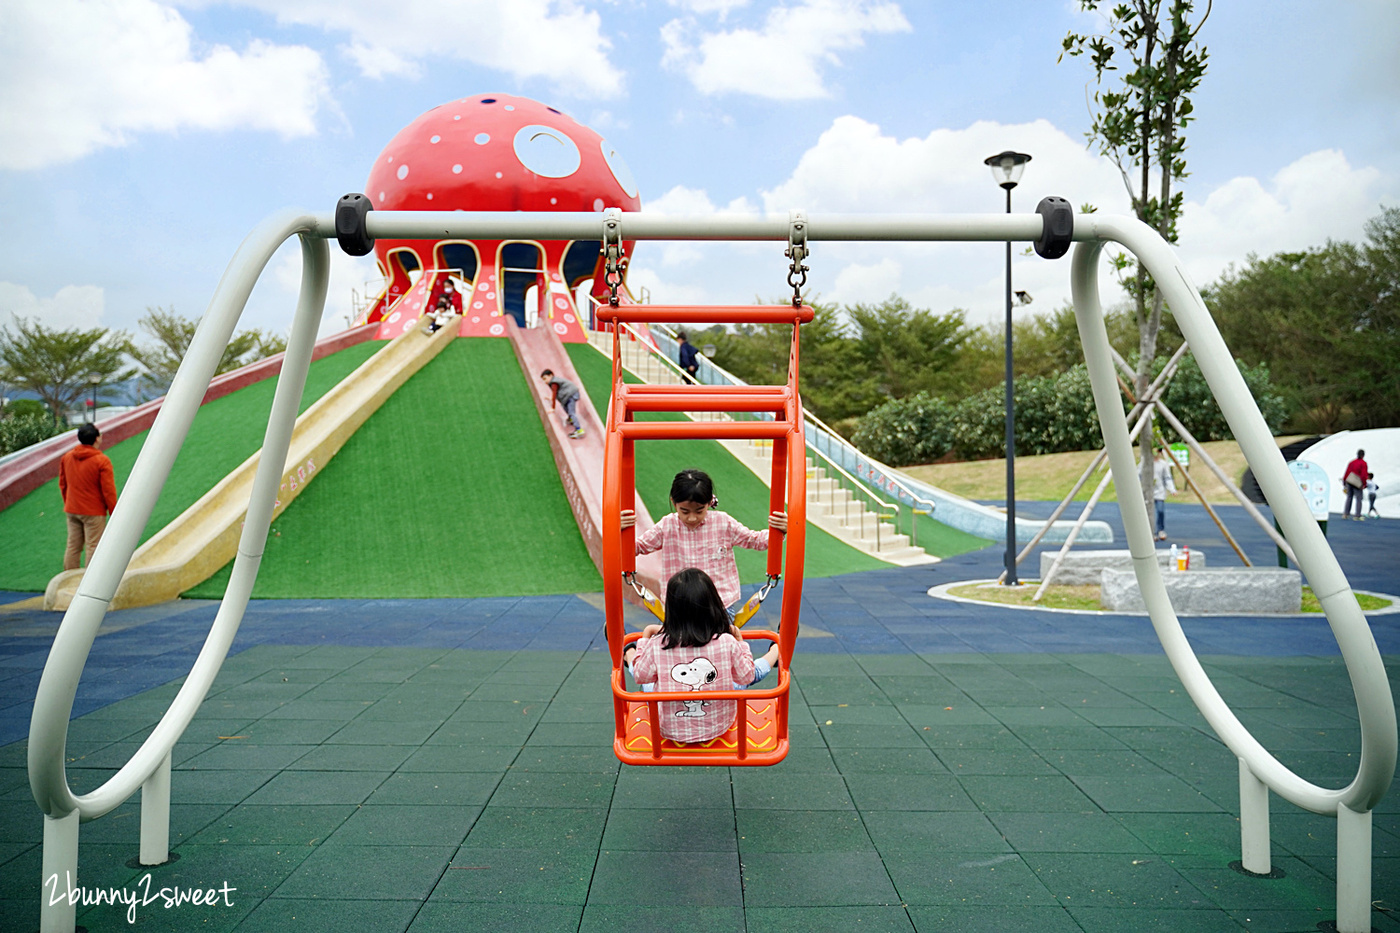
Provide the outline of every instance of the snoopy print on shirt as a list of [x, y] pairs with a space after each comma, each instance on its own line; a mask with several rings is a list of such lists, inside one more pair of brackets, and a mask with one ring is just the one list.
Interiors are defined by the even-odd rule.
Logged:
[[633, 657], [633, 674], [638, 684], [657, 683], [658, 692], [690, 695], [693, 699], [663, 701], [658, 704], [659, 724], [662, 734], [673, 741], [690, 743], [707, 741], [726, 732], [734, 723], [738, 706], [734, 699], [704, 699], [700, 691], [723, 691], [750, 684], [754, 677], [753, 654], [746, 643], [727, 632], [716, 636], [704, 646], [663, 648], [664, 634], [637, 640], [638, 651]]
[[[670, 675], [673, 680], [680, 684], [687, 686], [693, 691], [700, 691], [705, 685], [714, 683], [719, 675], [714, 665], [708, 658], [700, 657], [688, 663], [678, 663], [671, 668]], [[677, 717], [700, 717], [705, 715], [705, 707], [709, 705], [708, 701], [697, 699], [683, 701], [683, 706], [675, 711]]]

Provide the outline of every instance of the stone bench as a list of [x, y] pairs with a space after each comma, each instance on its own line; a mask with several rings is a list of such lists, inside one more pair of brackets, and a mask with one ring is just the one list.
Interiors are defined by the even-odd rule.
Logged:
[[[1297, 570], [1274, 568], [1240, 568], [1164, 572], [1163, 577], [1172, 605], [1179, 614], [1221, 614], [1298, 613], [1301, 608], [1301, 575]], [[1101, 602], [1106, 611], [1146, 611], [1135, 573], [1131, 570], [1110, 569], [1102, 570]]]
[[[1132, 570], [1131, 552], [1127, 550], [1072, 550], [1066, 556], [1051, 583], [1055, 585], [1100, 585], [1104, 569]], [[1040, 552], [1040, 580], [1045, 579], [1057, 555], [1057, 549]], [[1191, 570], [1205, 569], [1205, 553], [1198, 550], [1191, 550], [1190, 555]], [[1170, 548], [1160, 548], [1156, 551], [1159, 567], [1165, 572], [1170, 569]]]

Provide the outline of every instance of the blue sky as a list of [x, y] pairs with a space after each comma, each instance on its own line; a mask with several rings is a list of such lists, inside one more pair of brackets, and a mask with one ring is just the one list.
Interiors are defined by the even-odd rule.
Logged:
[[[488, 92], [520, 93], [549, 103], [602, 133], [624, 155], [639, 183], [644, 208], [674, 212], [982, 212], [1005, 207], [981, 159], [1008, 147], [1033, 154], [1014, 204], [1023, 211], [1051, 193], [1120, 213], [1128, 203], [1115, 167], [1086, 148], [1088, 64], [1056, 61], [1065, 32], [1095, 30], [1097, 20], [1064, 0], [1008, 0], [1000, 4], [896, 0], [458, 0], [454, 2], [323, 0], [8, 0], [0, 9], [0, 322], [20, 313], [59, 326], [98, 324], [131, 330], [148, 305], [200, 315], [237, 244], [261, 218], [288, 205], [328, 211], [342, 193], [361, 190], [372, 161], [396, 132], [424, 111], [454, 98]], [[1211, 56], [1190, 131], [1180, 252], [1201, 285], [1248, 256], [1360, 237], [1364, 220], [1400, 200], [1400, 7], [1390, 0], [1219, 0], [1201, 36]], [[810, 284], [826, 300], [874, 301], [896, 292], [938, 312], [962, 307], [974, 323], [1000, 315], [1004, 253], [997, 245], [818, 245]], [[631, 281], [666, 303], [735, 302], [782, 297], [785, 267], [778, 245], [640, 245]], [[294, 304], [299, 260], [290, 248], [274, 260], [250, 303], [244, 325], [285, 330]], [[1030, 313], [1051, 309], [1068, 297], [1067, 267], [1031, 257], [1016, 258], [1016, 283], [1036, 296]], [[353, 288], [375, 287], [374, 265], [337, 252], [324, 332], [344, 327]]]

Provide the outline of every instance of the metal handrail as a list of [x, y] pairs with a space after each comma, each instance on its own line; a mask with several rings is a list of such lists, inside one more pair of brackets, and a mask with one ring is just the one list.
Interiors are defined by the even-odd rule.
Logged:
[[[873, 493], [868, 487], [816, 447], [809, 438], [806, 445], [810, 453], [823, 460], [837, 476], [844, 479], [843, 488], [848, 484], [853, 495], [868, 496], [880, 511], [874, 512], [875, 524], [876, 552], [883, 552], [879, 523], [886, 518], [894, 517], [896, 530], [901, 512], [899, 504], [886, 502]], [[699, 381], [648, 341], [629, 324], [621, 325], [639, 338], [638, 343], [645, 347], [650, 355], [662, 362], [686, 382], [695, 383]], [[735, 420], [735, 415], [742, 414], [751, 419], [771, 420], [772, 415], [765, 412], [739, 413], [728, 412], [717, 414], [727, 420]], [[713, 367], [736, 384], [743, 385], [747, 383], [712, 363]], [[864, 540], [867, 509], [862, 508], [859, 518], [860, 537]], [[674, 340], [675, 330], [664, 324], [651, 324], [651, 328], [658, 328]], [[841, 523], [846, 528], [852, 527], [848, 498], [846, 513]], [[804, 422], [814, 422], [824, 430], [830, 430], [804, 411]], [[834, 495], [828, 498], [828, 506], [835, 512]]]
[[[838, 443], [855, 457], [880, 466], [882, 474], [890, 485], [894, 486], [910, 500], [910, 542], [917, 548], [917, 515], [933, 515], [937, 503], [920, 495], [897, 477], [890, 474], [887, 468], [852, 445], [821, 419], [804, 409], [804, 421], [817, 430], [805, 432], [808, 448], [841, 470], [860, 490], [868, 492], [871, 484], [853, 476], [830, 457], [831, 440], [835, 438]], [[731, 384], [743, 385], [747, 382], [707, 358], [705, 363]], [[653, 323], [652, 328], [660, 331], [672, 340], [676, 340], [676, 331], [667, 325]], [[817, 437], [826, 437], [827, 452], [823, 453], [818, 446]], [[662, 356], [669, 361], [669, 356]]]
[[[886, 518], [894, 518], [897, 531], [900, 512], [900, 504], [887, 502], [879, 498], [866, 486], [839, 465], [809, 443], [812, 452], [840, 477], [848, 481], [853, 493], [870, 497], [882, 511], [875, 512], [876, 552], [883, 551], [880, 536], [880, 522]], [[864, 523], [867, 510], [863, 508], [860, 514], [860, 536], [863, 540], [865, 534]], [[850, 528], [849, 502], [848, 498], [846, 518], [843, 524]], [[834, 508], [834, 495], [828, 501]], [[893, 510], [893, 514], [888, 514], [889, 510]]]
[[917, 515], [932, 515], [936, 508], [936, 503], [920, 495], [895, 475], [891, 474], [883, 464], [861, 451], [842, 437], [832, 428], [815, 415], [805, 415], [819, 430], [813, 434], [809, 444], [815, 452], [817, 448], [815, 437], [824, 436], [826, 440], [828, 458], [832, 439], [854, 456], [867, 461], [874, 466], [878, 466], [887, 483], [893, 486], [910, 499], [911, 519], [911, 543], [917, 547]]

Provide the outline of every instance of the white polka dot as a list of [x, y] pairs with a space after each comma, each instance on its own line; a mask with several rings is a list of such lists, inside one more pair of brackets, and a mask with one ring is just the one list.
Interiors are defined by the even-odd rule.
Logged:
[[484, 145], [490, 141], [490, 134], [482, 132], [475, 135], [474, 142], [479, 145]]
[[411, 320], [405, 322], [402, 332], [407, 333], [413, 326], [415, 322]]
[[379, 193], [379, 200], [382, 202], [385, 198], [386, 197], [385, 192], [381, 191]]
[[550, 199], [550, 203], [553, 205], [558, 204], [557, 197], [552, 197]]
[[564, 320], [569, 323], [573, 323], [575, 321], [575, 317], [571, 314], [567, 313], [563, 315]]
[[430, 138], [430, 144], [437, 144], [441, 139], [441, 135], [435, 135]]
[[494, 300], [496, 296], [494, 292], [488, 292], [486, 296], [487, 300]]
[[430, 192], [426, 194], [426, 199], [429, 200], [433, 200], [433, 193]]
[[557, 334], [563, 335], [567, 333], [568, 329], [566, 325], [557, 321], [553, 326], [553, 327]]
[[460, 174], [463, 168], [461, 164], [455, 164], [451, 167], [454, 174]]
[[601, 198], [596, 198], [593, 203], [593, 210], [600, 212], [604, 210], [605, 204]]
[[471, 319], [471, 323], [480, 323], [480, 316], [473, 315]]
[[561, 298], [555, 298], [555, 306], [565, 310], [568, 306], [567, 299]]
[[553, 272], [552, 275], [552, 279], [556, 281], [561, 281], [561, 276], [559, 272]]
[[[397, 177], [401, 180], [405, 179], [409, 172], [409, 167], [405, 164], [401, 164], [397, 171]], [[597, 203], [601, 204], [601, 200]]]
[[455, 120], [453, 121], [460, 121], [461, 119], [461, 115], [454, 115], [453, 119]]
[[389, 323], [395, 323], [399, 320], [401, 316], [401, 312], [396, 311], [391, 314], [389, 319]]
[[387, 163], [392, 163], [393, 161], [393, 156], [388, 156], [386, 160]]
[[484, 302], [480, 301], [474, 301], [472, 307], [476, 309], [480, 309], [484, 307]]
[[489, 333], [493, 336], [499, 336], [504, 333], [505, 327], [501, 324], [492, 324], [489, 329]]
[[478, 286], [479, 290], [484, 291], [488, 290], [489, 286], [484, 282]]
[[495, 178], [499, 179], [503, 178], [503, 173], [499, 171], [495, 173]]
[[516, 108], [512, 105], [505, 105], [504, 109], [507, 111], [514, 111], [515, 109]]

